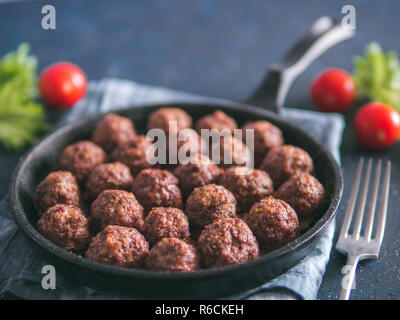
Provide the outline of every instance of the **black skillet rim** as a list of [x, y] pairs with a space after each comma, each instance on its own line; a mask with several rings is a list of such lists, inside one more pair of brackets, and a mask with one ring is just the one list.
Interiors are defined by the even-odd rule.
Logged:
[[319, 146], [321, 150], [328, 158], [333, 168], [335, 179], [332, 200], [325, 212], [317, 222], [306, 232], [291, 242], [282, 247], [263, 255], [256, 259], [242, 264], [232, 265], [217, 268], [201, 269], [197, 271], [185, 273], [162, 272], [123, 268], [105, 264], [90, 260], [59, 247], [41, 235], [25, 216], [24, 210], [19, 202], [17, 194], [18, 182], [21, 178], [19, 174], [22, 168], [27, 162], [35, 149], [46, 142], [50, 136], [59, 135], [73, 127], [78, 126], [93, 119], [100, 118], [110, 111], [96, 114], [85, 118], [75, 123], [67, 124], [52, 131], [28, 151], [20, 160], [12, 175], [10, 187], [10, 209], [17, 224], [31, 240], [44, 249], [56, 256], [80, 267], [113, 275], [146, 279], [173, 280], [188, 280], [206, 277], [214, 277], [224, 273], [235, 272], [260, 265], [295, 250], [309, 242], [327, 227], [334, 217], [340, 202], [343, 191], [343, 179], [341, 170], [339, 165], [332, 155], [321, 143], [297, 126], [283, 119], [278, 115], [267, 110], [244, 104], [227, 101], [212, 101], [212, 103], [206, 102], [178, 102], [163, 104], [146, 104], [139, 106], [117, 109], [112, 111], [116, 113], [125, 111], [129, 109], [145, 109], [149, 108], [186, 106], [185, 107], [206, 105], [239, 111], [247, 110], [252, 113], [264, 116], [274, 120], [277, 125], [281, 124], [294, 130], [299, 130], [312, 141]]

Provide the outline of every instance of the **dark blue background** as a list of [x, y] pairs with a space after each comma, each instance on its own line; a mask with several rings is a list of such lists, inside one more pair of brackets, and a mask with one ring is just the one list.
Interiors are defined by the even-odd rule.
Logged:
[[[208, 95], [233, 99], [244, 99], [259, 84], [270, 64], [280, 59], [286, 50], [306, 29], [314, 20], [323, 15], [341, 16], [341, 7], [346, 4], [354, 4], [357, 16], [357, 33], [354, 39], [332, 49], [311, 66], [297, 81], [289, 94], [286, 105], [309, 109], [313, 108], [309, 98], [309, 85], [313, 77], [324, 68], [335, 66], [351, 71], [354, 55], [362, 54], [366, 44], [373, 40], [378, 41], [385, 50], [393, 49], [400, 53], [400, 43], [398, 33], [400, 29], [400, 5], [398, 0], [386, 1], [325, 1], [315, 0], [243, 1], [235, 0], [213, 1], [158, 0], [146, 1], [69, 0], [65, 1], [37, 1], [0, 4], [0, 56], [15, 48], [24, 40], [31, 44], [33, 53], [39, 58], [39, 69], [59, 60], [67, 60], [79, 64], [85, 71], [89, 79], [98, 79], [111, 76]], [[353, 179], [357, 161], [361, 155], [393, 160], [392, 186], [387, 229], [379, 260], [361, 263], [357, 276], [357, 286], [352, 295], [352, 299], [400, 299], [399, 215], [400, 165], [400, 145], [379, 153], [373, 153], [361, 149], [355, 140], [351, 127], [352, 111], [347, 116], [347, 127], [342, 148], [342, 161], [345, 180], [345, 194], [337, 219], [341, 222]], [[340, 269], [345, 263], [345, 258], [334, 250], [319, 295], [319, 299], [335, 299], [339, 295], [341, 277]], [[10, 175], [20, 154], [10, 153], [0, 148], [0, 197], [7, 193]], [[41, 7], [45, 4], [54, 4], [56, 8], [57, 30], [42, 30], [41, 25]]]

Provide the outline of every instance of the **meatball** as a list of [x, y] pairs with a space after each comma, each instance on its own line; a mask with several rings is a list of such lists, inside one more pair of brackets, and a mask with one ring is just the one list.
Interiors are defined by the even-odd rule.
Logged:
[[218, 142], [214, 142], [211, 146], [211, 157], [214, 162], [220, 164], [221, 167], [226, 168], [233, 166], [249, 166], [251, 163], [251, 155], [249, 150], [243, 142], [233, 136], [229, 135], [224, 135]]
[[146, 153], [152, 145], [151, 141], [147, 141], [145, 136], [140, 135], [123, 144], [120, 145], [113, 150], [111, 158], [116, 161], [120, 162], [128, 166], [130, 169], [132, 176], [136, 176], [141, 170], [148, 168], [152, 166], [147, 160]]
[[311, 158], [307, 152], [300, 148], [289, 145], [283, 145], [281, 146], [273, 147], [268, 153], [261, 165], [260, 168], [268, 172], [274, 183], [274, 187], [277, 188], [284, 182], [297, 172], [305, 172], [312, 173], [314, 169], [313, 162]]
[[77, 206], [82, 208], [82, 200], [80, 190], [76, 179], [69, 171], [57, 171], [51, 173], [37, 186], [34, 198], [34, 203], [40, 215], [47, 209], [57, 204], [64, 204]]
[[141, 267], [149, 252], [149, 245], [142, 234], [134, 228], [113, 225], [109, 225], [92, 239], [85, 254], [86, 258], [100, 262], [121, 267], [133, 268], [137, 267]]
[[80, 208], [72, 205], [61, 204], [57, 204], [49, 208], [42, 214], [37, 223], [37, 229], [41, 234], [55, 244], [67, 250], [78, 252], [85, 250], [88, 246], [90, 239], [88, 220]]
[[186, 203], [186, 213], [189, 219], [190, 223], [199, 228], [204, 228], [206, 225], [211, 223], [215, 220], [221, 218], [235, 217], [236, 213], [236, 200], [232, 193], [223, 186], [213, 184], [209, 184], [202, 187], [196, 188], [194, 190], [190, 195]]
[[122, 190], [130, 190], [133, 180], [129, 168], [125, 165], [119, 162], [112, 163], [107, 163], [98, 165], [97, 167], [93, 169], [87, 181], [86, 186], [86, 193], [85, 195], [88, 200], [93, 200], [97, 198], [101, 191], [109, 189]]
[[206, 267], [219, 267], [227, 265], [238, 264], [243, 263], [256, 258], [259, 256], [259, 247], [256, 238], [248, 226], [243, 220], [236, 218], [222, 218], [206, 226], [199, 238], [198, 244], [201, 255], [202, 261]]
[[201, 154], [197, 154], [197, 155], [191, 158], [189, 163], [182, 163], [177, 166], [174, 171], [175, 176], [179, 179], [179, 184], [182, 191], [186, 196], [192, 192], [194, 188], [199, 187], [216, 182], [220, 175], [222, 170], [216, 165], [207, 157]]
[[243, 142], [245, 142], [247, 130], [254, 130], [254, 158], [255, 166], [258, 167], [259, 166], [269, 150], [273, 147], [282, 145], [284, 141], [281, 130], [269, 122], [262, 120], [258, 120], [260, 121], [248, 122], [242, 127], [243, 132], [242, 135]]
[[154, 245], [163, 238], [173, 238], [173, 237], [185, 240], [190, 236], [188, 219], [181, 209], [173, 208], [156, 207], [158, 208], [153, 208], [145, 219], [143, 226], [141, 230], [146, 239], [149, 241], [150, 245]]
[[178, 179], [171, 173], [165, 170], [155, 169], [144, 169], [136, 177], [133, 183], [132, 190], [138, 200], [143, 206], [146, 212], [148, 212], [154, 207], [167, 207], [182, 208], [182, 197], [181, 192], [178, 186]]
[[97, 165], [102, 163], [106, 161], [107, 156], [103, 149], [97, 145], [90, 141], [82, 141], [75, 143], [68, 146], [64, 149], [59, 159], [59, 168], [62, 170], [70, 171], [76, 178], [79, 183], [84, 183], [88, 177], [90, 173]]
[[265, 171], [254, 169], [252, 170], [246, 167], [231, 167], [226, 170], [220, 178], [219, 183], [232, 192], [237, 201], [237, 208], [239, 212], [247, 211], [256, 202], [269, 195], [273, 192], [273, 183], [269, 175]]
[[[169, 133], [170, 129], [174, 130], [174, 131], [178, 132], [183, 129], [191, 127], [192, 123], [192, 119], [184, 110], [177, 108], [160, 108], [150, 114], [147, 125], [148, 130], [155, 129], [162, 129], [165, 133]], [[170, 124], [172, 125], [172, 121], [176, 122], [176, 128], [170, 128]]]
[[145, 268], [149, 270], [156, 271], [181, 272], [188, 272], [197, 270], [199, 267], [199, 260], [200, 262], [199, 254], [196, 247], [178, 238], [164, 238], [156, 244], [150, 251], [145, 261]]
[[196, 122], [195, 126], [195, 130], [200, 134], [201, 134], [201, 129], [208, 129], [210, 130], [215, 129], [219, 131], [223, 130], [224, 129], [229, 129], [232, 133], [234, 129], [237, 129], [237, 124], [235, 120], [227, 115], [223, 112], [219, 110], [218, 110], [213, 113], [205, 116], [201, 118]]
[[245, 219], [251, 229], [256, 236], [259, 243], [263, 250], [270, 251], [280, 247], [296, 238], [298, 233], [298, 228], [299, 224], [297, 216], [293, 208], [284, 201], [276, 199], [271, 196], [269, 196], [252, 205], [250, 212], [245, 217]]
[[110, 152], [116, 147], [132, 139], [136, 136], [134, 125], [130, 119], [125, 117], [122, 117], [116, 114], [108, 114], [98, 123], [94, 131], [92, 136], [92, 140], [99, 145], [108, 152]]
[[325, 200], [326, 194], [325, 190], [321, 183], [313, 176], [305, 172], [301, 172], [293, 176], [288, 180], [282, 184], [275, 194], [275, 197], [284, 201], [293, 207], [301, 221], [303, 219], [312, 220], [316, 212], [323, 204]]
[[133, 194], [129, 192], [121, 190], [104, 190], [99, 195], [96, 200], [92, 203], [91, 208], [90, 222], [91, 230], [96, 233], [103, 229], [109, 225], [116, 225], [129, 227], [133, 227], [139, 229], [143, 226], [143, 207], [138, 202]]

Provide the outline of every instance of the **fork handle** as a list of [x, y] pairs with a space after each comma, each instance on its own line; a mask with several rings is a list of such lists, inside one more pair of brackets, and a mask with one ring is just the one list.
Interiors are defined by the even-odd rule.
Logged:
[[349, 300], [351, 291], [354, 283], [355, 281], [355, 277], [358, 264], [360, 258], [359, 256], [349, 255], [345, 267], [343, 267], [342, 272], [344, 275], [342, 280], [341, 287], [342, 288], [339, 296], [339, 300]]

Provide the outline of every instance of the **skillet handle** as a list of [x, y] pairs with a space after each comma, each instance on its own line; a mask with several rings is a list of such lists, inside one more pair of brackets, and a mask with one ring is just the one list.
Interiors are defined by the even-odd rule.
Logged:
[[291, 48], [281, 62], [272, 65], [267, 75], [259, 87], [245, 102], [249, 104], [259, 106], [275, 112], [280, 113], [289, 89], [297, 77], [316, 59], [333, 46], [354, 36], [354, 31], [347, 27], [343, 27], [340, 20], [324, 16], [315, 21], [304, 36]]

